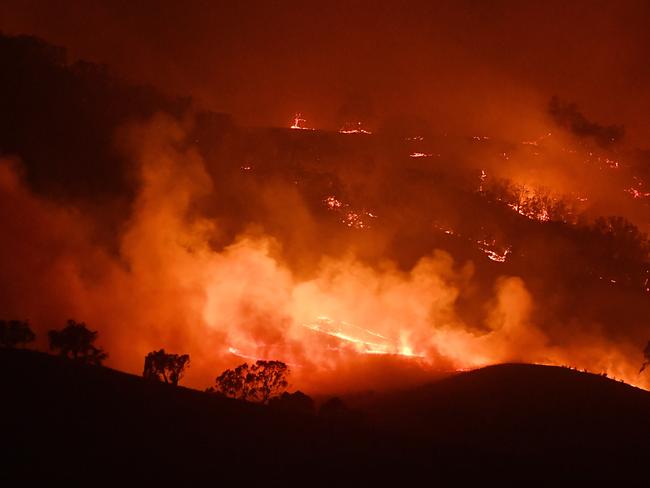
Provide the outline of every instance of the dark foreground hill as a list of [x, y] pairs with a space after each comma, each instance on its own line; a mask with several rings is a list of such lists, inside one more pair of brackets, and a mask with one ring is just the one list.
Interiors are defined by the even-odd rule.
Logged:
[[0, 479], [63, 480], [90, 485], [113, 481], [131, 484], [135, 481], [189, 484], [200, 480], [220, 485], [310, 485], [388, 482], [402, 484], [419, 479], [429, 484], [470, 479], [541, 479], [562, 481], [568, 478], [616, 479], [645, 478], [650, 435], [650, 393], [603, 378], [560, 368], [520, 365], [504, 365], [461, 374], [422, 388], [398, 394], [377, 396], [365, 402], [366, 415], [330, 420], [308, 415], [291, 414], [182, 388], [147, 382], [137, 377], [105, 368], [85, 367], [44, 354], [28, 351], [0, 351], [1, 430]]

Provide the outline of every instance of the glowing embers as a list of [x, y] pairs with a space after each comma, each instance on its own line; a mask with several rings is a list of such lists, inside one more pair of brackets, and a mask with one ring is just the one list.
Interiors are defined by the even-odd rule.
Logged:
[[509, 204], [507, 205], [518, 213], [532, 220], [537, 220], [543, 222], [550, 221], [550, 214], [546, 208], [532, 210], [528, 209], [525, 205], [515, 204]]
[[432, 156], [432, 154], [431, 153], [415, 152], [414, 152], [409, 155], [412, 158], [427, 158]]
[[342, 222], [348, 227], [356, 229], [364, 229], [369, 228], [369, 221], [366, 217], [373, 219], [377, 217], [373, 214], [363, 210], [361, 214], [353, 211], [349, 211], [345, 216]]
[[350, 228], [362, 230], [370, 228], [370, 222], [378, 216], [369, 211], [364, 210], [358, 211], [352, 208], [334, 196], [328, 196], [323, 201], [328, 210], [340, 213], [342, 217], [340, 222]]
[[339, 133], [344, 134], [372, 134], [372, 132], [368, 130], [363, 127], [362, 122], [358, 122], [354, 123], [346, 123], [339, 129]]
[[546, 222], [551, 220], [551, 215], [549, 211], [556, 202], [550, 195], [545, 195], [525, 185], [515, 187], [510, 201], [506, 202], [507, 206], [519, 214], [532, 220], [536, 220], [542, 222]]
[[632, 198], [636, 199], [643, 198], [649, 198], [650, 196], [650, 192], [642, 192], [635, 188], [630, 187], [624, 190], [624, 191], [632, 196]]
[[602, 155], [596, 155], [592, 152], [588, 152], [588, 161], [593, 164], [597, 165], [599, 169], [618, 169], [621, 167], [621, 163], [618, 161]]
[[481, 173], [479, 178], [480, 180], [479, 188], [478, 189], [479, 193], [483, 193], [484, 191], [484, 184], [487, 178], [487, 172], [483, 169], [481, 169]]
[[630, 187], [622, 190], [629, 194], [635, 199], [639, 199], [650, 198], [650, 192], [643, 191], [644, 187], [644, 181], [640, 178], [636, 176], [632, 176], [635, 183], [634, 185]]
[[481, 251], [485, 253], [488, 258], [493, 261], [502, 263], [506, 262], [507, 258], [511, 253], [511, 246], [507, 246], [504, 248], [497, 248], [495, 239], [491, 241], [483, 240], [477, 241], [478, 247]]
[[303, 126], [306, 122], [306, 121], [305, 117], [304, 119], [301, 113], [296, 113], [293, 120], [293, 124], [289, 127], [292, 129], [303, 130], [315, 130], [315, 129]]
[[433, 229], [439, 232], [441, 232], [447, 235], [456, 236], [458, 236], [458, 234], [454, 229], [447, 225], [439, 222], [434, 222], [432, 225]]
[[344, 321], [336, 321], [326, 316], [319, 316], [313, 322], [301, 324], [304, 327], [316, 332], [337, 339], [337, 345], [329, 349], [345, 352], [353, 352], [361, 354], [388, 355], [397, 355], [407, 357], [420, 358], [425, 356], [414, 353], [412, 347], [402, 341], [398, 343], [385, 336], [371, 330], [360, 327]]
[[549, 132], [545, 135], [543, 135], [535, 139], [527, 141], [522, 141], [522, 144], [531, 146], [538, 147], [543, 140], [551, 136], [552, 134], [553, 133]]
[[514, 184], [508, 180], [490, 180], [485, 170], [481, 170], [479, 178], [478, 192], [504, 204], [512, 210], [525, 217], [542, 222], [553, 220], [567, 221], [573, 213], [573, 208], [563, 199], [559, 198], [542, 188], [532, 188], [524, 184]]
[[329, 209], [332, 210], [338, 209], [342, 207], [343, 203], [334, 196], [328, 196], [324, 201], [324, 202]]

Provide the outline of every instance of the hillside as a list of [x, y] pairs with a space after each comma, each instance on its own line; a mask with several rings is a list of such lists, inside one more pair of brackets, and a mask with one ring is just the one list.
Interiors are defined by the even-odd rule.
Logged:
[[634, 445], [641, 449], [650, 427], [650, 394], [646, 391], [597, 375], [559, 367], [524, 364], [503, 364], [458, 374], [414, 390], [384, 395], [374, 399], [360, 399], [354, 404], [370, 412], [376, 422], [392, 429], [445, 439], [450, 443], [459, 440], [480, 444], [498, 440], [498, 444], [516, 449], [546, 449], [552, 446], [559, 449], [575, 450], [599, 448], [605, 450], [613, 446]]
[[106, 368], [84, 367], [36, 351], [0, 351], [2, 406], [2, 477], [97, 483], [111, 479], [174, 482], [200, 481], [277, 484], [324, 484], [329, 481], [434, 479], [497, 478], [629, 478], [643, 474], [645, 444], [650, 433], [650, 394], [605, 378], [564, 369], [529, 365], [503, 365], [460, 374], [415, 390], [389, 395], [377, 395], [363, 405], [365, 416], [335, 423], [316, 417], [291, 415], [255, 405], [212, 396], [197, 391], [146, 382], [137, 377]]
[[[201, 387], [223, 366], [251, 356], [305, 365], [309, 381], [325, 366], [336, 362], [335, 382], [349, 370], [348, 390], [407, 386], [400, 372], [382, 370], [397, 357], [422, 358], [442, 369], [469, 366], [476, 354], [491, 362], [542, 361], [606, 372], [635, 382], [650, 313], [650, 241], [633, 222], [648, 222], [644, 188], [648, 165], [634, 150], [614, 150], [563, 137], [474, 135], [473, 131], [449, 133], [419, 124], [380, 124], [369, 134], [345, 134], [334, 125], [306, 130], [290, 130], [292, 107], [284, 128], [242, 126], [232, 117], [118, 78], [105, 66], [75, 60], [66, 50], [30, 36], [0, 36], [0, 56], [7, 75], [0, 83], [0, 103], [6, 116], [0, 123], [0, 218], [7, 238], [0, 245], [1, 308], [5, 319], [29, 317], [39, 338], [69, 318], [86, 321], [101, 334], [106, 350], [125, 350], [111, 357], [113, 367], [133, 371], [145, 352], [165, 346], [191, 355], [195, 366], [188, 373], [187, 384]], [[440, 329], [451, 318], [461, 343], [450, 345], [448, 331]], [[521, 334], [536, 338], [535, 348], [520, 348]], [[356, 363], [380, 363], [360, 374]], [[208, 314], [196, 297], [210, 297]], [[288, 299], [278, 308], [276, 291]]]

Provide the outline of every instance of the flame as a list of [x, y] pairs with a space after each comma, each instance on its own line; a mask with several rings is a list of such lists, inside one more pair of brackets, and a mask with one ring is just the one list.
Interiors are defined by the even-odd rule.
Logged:
[[[357, 229], [365, 229], [369, 228], [369, 219], [376, 219], [377, 215], [369, 211], [365, 210], [358, 211], [350, 209], [350, 205], [344, 203], [335, 196], [332, 195], [325, 198], [323, 202], [329, 211], [342, 212], [343, 214], [341, 221], [346, 227]], [[342, 209], [346, 209], [344, 213]]]
[[334, 196], [328, 196], [324, 201], [327, 207], [332, 210], [341, 208], [344, 204]]
[[306, 130], [315, 130], [315, 129], [307, 127], [306, 127], [302, 124], [306, 123], [306, 119], [304, 118], [303, 117], [301, 113], [296, 113], [294, 117], [292, 125], [290, 127], [291, 129]]
[[547, 138], [552, 136], [552, 132], [548, 132], [548, 133], [537, 138], [532, 140], [522, 142], [523, 145], [528, 145], [532, 146], [537, 147]]
[[532, 211], [527, 209], [525, 204], [517, 203], [515, 204], [508, 204], [507, 206], [512, 209], [516, 212], [530, 219], [545, 222], [550, 220], [550, 216], [548, 210], [544, 208], [537, 211]]
[[[206, 165], [197, 152], [180, 143], [185, 134], [180, 123], [163, 118], [130, 130], [129, 146], [141, 184], [114, 252], [96, 245], [92, 228], [81, 213], [33, 194], [10, 164], [0, 163], [0, 206], [8, 235], [24, 236], [20, 239], [3, 239], [0, 255], [12, 257], [0, 267], [1, 282], [8, 283], [0, 297], [7, 313], [28, 317], [42, 331], [56, 327], [70, 316], [78, 317], [100, 331], [101, 345], [110, 352], [109, 366], [140, 373], [143, 354], [162, 346], [191, 354], [193, 364], [188, 373], [188, 385], [202, 387], [212, 383], [218, 372], [244, 359], [272, 358], [299, 365], [293, 384], [319, 390], [333, 386], [367, 385], [358, 365], [397, 359], [425, 370], [470, 368], [495, 362], [516, 361], [571, 365], [601, 371], [647, 387], [649, 379], [638, 377], [637, 346], [631, 339], [611, 340], [597, 327], [587, 328], [574, 338], [562, 327], [546, 327], [537, 314], [541, 306], [522, 278], [506, 275], [488, 282], [476, 280], [472, 263], [457, 262], [446, 252], [434, 250], [405, 267], [387, 259], [379, 263], [359, 258], [353, 248], [325, 256], [312, 267], [291, 266], [279, 249], [278, 239], [251, 228], [226, 241], [218, 221], [195, 210], [215, 189]], [[342, 226], [364, 229], [378, 218], [375, 211], [357, 209], [333, 193], [320, 202]], [[478, 247], [491, 260], [502, 264], [512, 257], [512, 248], [441, 225], [440, 232]], [[478, 300], [475, 316], [467, 319], [458, 306], [466, 291], [489, 282], [486, 298]], [[47, 260], [32, 249], [47, 249]], [[391, 375], [382, 374], [381, 385], [385, 385]]]
[[343, 128], [339, 129], [339, 133], [344, 134], [372, 134], [372, 132], [364, 128], [363, 127], [362, 122], [358, 122], [354, 123], [347, 123], [343, 125]]
[[643, 198], [649, 198], [650, 196], [650, 192], [642, 192], [635, 188], [631, 187], [630, 188], [626, 188], [624, 191], [632, 196], [632, 198], [636, 199]]
[[511, 248], [512, 247], [508, 246], [500, 253], [494, 250], [495, 244], [496, 244], [494, 240], [490, 242], [483, 240], [477, 241], [479, 249], [485, 253], [489, 259], [493, 261], [502, 263], [506, 261], [507, 257], [511, 252]]
[[[301, 324], [306, 328], [338, 339], [350, 346], [353, 351], [360, 354], [391, 355], [405, 356], [411, 358], [422, 358], [426, 356], [420, 354], [415, 354], [411, 346], [405, 343], [396, 343], [384, 336], [375, 332], [349, 323], [344, 321], [336, 321], [326, 316], [319, 316], [314, 322]], [[337, 350], [341, 350], [340, 346]]]
[[481, 169], [480, 180], [479, 188], [478, 189], [479, 193], [483, 193], [484, 191], [484, 184], [487, 178], [487, 174], [485, 170], [483, 169]]
[[360, 214], [351, 210], [350, 212], [347, 212], [342, 222], [348, 227], [356, 229], [365, 229], [369, 227], [369, 221], [363, 218], [365, 216], [369, 217], [372, 219], [378, 217], [370, 212], [364, 211]]

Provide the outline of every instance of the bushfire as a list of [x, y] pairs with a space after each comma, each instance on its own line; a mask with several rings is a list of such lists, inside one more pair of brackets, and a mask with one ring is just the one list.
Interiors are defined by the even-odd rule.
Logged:
[[[331, 150], [321, 153], [295, 132], [273, 145], [269, 135], [257, 136], [272, 148], [262, 155], [248, 149], [225, 159], [233, 168], [222, 181], [213, 174], [219, 165], [206, 159], [181, 121], [162, 116], [128, 128], [122, 136], [139, 184], [129, 213], [110, 247], [97, 244], [97, 231], [85, 215], [30, 189], [15, 162], [3, 161], [0, 167], [0, 204], [9, 234], [24, 237], [3, 240], [2, 255], [13, 257], [1, 273], [17, 285], [7, 289], [2, 302], [9, 312], [50, 328], [54, 321], [77, 315], [101, 331], [108, 343], [110, 365], [137, 372], [143, 352], [165, 348], [190, 352], [193, 360], [187, 383], [199, 387], [212, 381], [215, 372], [244, 360], [277, 359], [292, 365], [296, 385], [322, 392], [344, 382], [346, 388], [368, 387], [358, 368], [381, 364], [410, 364], [409, 373], [459, 370], [505, 361], [563, 364], [608, 374], [645, 387], [648, 379], [638, 376], [633, 334], [613, 340], [586, 320], [582, 335], [570, 335], [544, 307], [545, 295], [557, 298], [539, 284], [545, 271], [534, 261], [538, 274], [533, 277], [521, 263], [537, 256], [563, 256], [553, 240], [528, 241], [516, 229], [533, 226], [537, 236], [555, 232], [550, 220], [565, 224], [553, 239], [569, 241], [574, 224], [561, 193], [496, 178], [497, 168], [468, 166], [459, 177], [441, 147], [413, 151], [413, 143], [425, 146], [425, 139], [403, 140], [397, 157], [364, 153], [379, 136], [343, 139], [337, 133]], [[636, 279], [647, 297], [648, 277], [636, 278], [635, 270], [593, 269], [608, 256], [615, 229], [627, 231], [621, 249], [634, 249], [631, 227], [603, 227], [605, 245], [591, 251], [596, 256], [578, 271], [618, 294]], [[584, 205], [593, 202], [593, 195], [580, 187], [573, 199]], [[343, 128], [343, 134], [371, 134], [358, 122]], [[606, 172], [623, 173], [627, 166], [602, 159]], [[478, 136], [466, 143], [490, 149], [493, 138]], [[637, 200], [647, 196], [643, 185], [636, 184], [627, 193]], [[305, 119], [297, 113], [290, 129], [307, 129]], [[544, 141], [521, 145], [544, 151]], [[614, 250], [612, 260], [621, 268], [630, 264], [619, 259]], [[406, 155], [420, 160], [403, 169]], [[30, 276], [29, 288], [14, 276]], [[522, 156], [514, 150], [507, 152], [514, 161]], [[47, 250], [47, 259], [29, 249]], [[504, 164], [498, 148], [494, 160]], [[350, 144], [350, 153], [337, 153]]]

